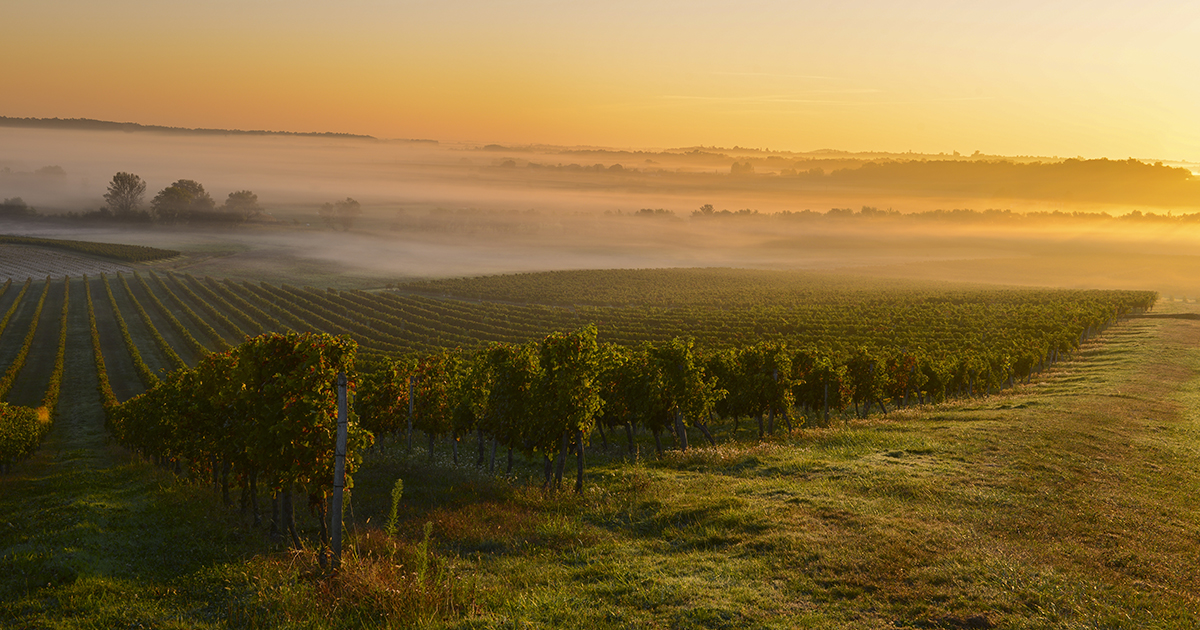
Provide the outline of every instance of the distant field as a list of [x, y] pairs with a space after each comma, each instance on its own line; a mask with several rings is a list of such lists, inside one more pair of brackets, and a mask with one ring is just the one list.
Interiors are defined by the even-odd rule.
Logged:
[[77, 277], [107, 273], [132, 272], [132, 267], [117, 262], [113, 262], [60, 250], [23, 245], [4, 244], [0, 242], [0, 279], [24, 280], [29, 277], [44, 278], [48, 275], [57, 278], [66, 276]]
[[180, 252], [139, 245], [135, 245], [45, 238], [11, 235], [0, 235], [0, 243], [6, 244], [27, 245], [63, 250], [96, 256], [126, 262], [142, 262], [179, 256]]

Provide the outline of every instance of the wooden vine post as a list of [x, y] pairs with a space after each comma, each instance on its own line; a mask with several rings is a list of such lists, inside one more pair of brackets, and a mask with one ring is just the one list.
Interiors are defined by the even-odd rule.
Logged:
[[415, 376], [410, 375], [408, 379], [408, 411], [406, 437], [407, 443], [407, 455], [411, 456], [412, 446], [413, 419], [414, 411], [414, 388]]
[[340, 568], [341, 548], [341, 534], [343, 503], [343, 495], [345, 480], [345, 465], [348, 430], [347, 395], [347, 377], [345, 371], [339, 371], [337, 380], [338, 414], [337, 437], [335, 456], [331, 518], [332, 569], [336, 571]]

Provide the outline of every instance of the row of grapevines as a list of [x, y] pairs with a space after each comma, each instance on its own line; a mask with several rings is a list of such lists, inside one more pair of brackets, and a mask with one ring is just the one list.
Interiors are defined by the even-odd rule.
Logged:
[[139, 378], [147, 389], [152, 387], [160, 380], [145, 362], [130, 334], [126, 323], [112, 291], [110, 283], [106, 275], [100, 274], [101, 280], [103, 284], [126, 348], [129, 353]]
[[833, 351], [848, 353], [863, 345], [875, 351], [899, 346], [946, 352], [981, 351], [1000, 348], [1013, 354], [1025, 346], [1047, 345], [1062, 346], [1060, 327], [1067, 319], [1077, 335], [1101, 325], [1146, 296], [1111, 292], [985, 292], [965, 294], [951, 304], [944, 301], [913, 306], [898, 298], [857, 304], [850, 314], [842, 308], [812, 308], [800, 314], [766, 313], [748, 308], [738, 312], [709, 309], [593, 309], [574, 314], [566, 309], [532, 309], [493, 304], [481, 305], [421, 299], [432, 304], [414, 304], [414, 298], [346, 292], [317, 292], [310, 289], [268, 289], [250, 286], [251, 299], [274, 300], [280, 310], [303, 311], [306, 319], [297, 323], [332, 333], [353, 332], [368, 349], [394, 354], [400, 348], [421, 351], [440, 346], [480, 347], [489, 341], [523, 342], [557, 328], [562, 329], [589, 322], [600, 323], [601, 339], [628, 345], [649, 341], [660, 342], [682, 334], [691, 334], [710, 346], [742, 346], [761, 340], [826, 345]]
[[182, 311], [192, 324], [200, 329], [209, 339], [218, 352], [229, 349], [230, 345], [214, 328], [203, 319], [175, 293], [162, 277], [152, 273], [151, 275], [160, 289], [164, 292], [173, 305]]
[[[64, 363], [69, 292], [69, 278], [64, 285], [64, 302], [60, 324], [60, 334], [54, 370], [42, 406], [37, 409], [12, 405], [0, 402], [0, 468], [7, 469], [15, 462], [30, 456], [40, 443], [48, 429], [52, 415], [57, 403]], [[34, 315], [30, 330], [27, 334], [23, 346], [0, 382], [0, 397], [7, 393], [27, 358], [45, 300], [48, 294], [50, 283], [48, 278]], [[21, 293], [5, 318], [0, 330], [7, 325], [8, 320], [19, 303], [32, 279], [26, 282]], [[3, 286], [5, 293], [11, 284], [11, 280]]]
[[41, 406], [46, 409], [48, 417], [53, 418], [58, 403], [61, 387], [62, 377], [64, 372], [70, 295], [70, 277], [64, 277], [63, 305], [60, 318], [59, 337], [55, 363], [47, 389]]
[[147, 295], [154, 307], [194, 353], [198, 358], [209, 353], [209, 349], [199, 342], [191, 333], [170, 311], [162, 302], [154, 292], [145, 278], [134, 271], [134, 277]]
[[[246, 324], [246, 330], [252, 331], [265, 332], [270, 329], [281, 331], [289, 330], [282, 323], [257, 309], [252, 305], [240, 299], [214, 280], [208, 277], [202, 282], [188, 275], [187, 277], [200, 292], [202, 296], [233, 317], [235, 317]], [[240, 307], [233, 303], [238, 302]], [[266, 327], [262, 322], [267, 322]]]
[[21, 289], [15, 298], [12, 304], [5, 314], [2, 320], [0, 320], [0, 335], [7, 329], [7, 326], [32, 283], [32, 278], [27, 278]]
[[169, 344], [157, 329], [148, 313], [134, 294], [125, 277], [118, 273], [117, 277], [121, 281], [127, 297], [139, 315], [155, 343], [172, 366], [172, 369], [185, 369], [187, 365], [174, 349]]
[[245, 281], [238, 285], [227, 279], [224, 282], [229, 293], [236, 296], [241, 301], [251, 305], [257, 311], [265, 314], [273, 327], [277, 325], [284, 330], [319, 330], [300, 318], [298, 314], [291, 312], [275, 303], [269, 296], [265, 296], [258, 288]]
[[[203, 299], [185, 282], [173, 273], [167, 275], [173, 285], [184, 297], [200, 307], [202, 311], [214, 319], [221, 326], [238, 338], [246, 336], [245, 332], [229, 318], [207, 301]], [[228, 349], [229, 344], [221, 337], [222, 345], [218, 346], [223, 350]]]
[[32, 321], [23, 343], [16, 357], [8, 367], [4, 375], [0, 380], [0, 401], [6, 397], [21, 369], [25, 365], [37, 328], [39, 319], [51, 286], [51, 278], [47, 277], [44, 288], [40, 296], [34, 311]]
[[94, 305], [90, 288], [90, 283], [85, 275], [84, 283], [93, 353], [98, 379], [98, 391], [103, 406], [107, 414], [118, 402], [115, 394], [112, 389], [101, 347], [101, 343], [96, 320]]

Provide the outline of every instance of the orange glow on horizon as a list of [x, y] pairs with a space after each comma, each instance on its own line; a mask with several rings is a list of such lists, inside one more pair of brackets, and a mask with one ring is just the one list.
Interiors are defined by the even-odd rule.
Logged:
[[393, 5], [366, 1], [334, 7], [312, 2], [238, 4], [220, 1], [200, 15], [178, 5], [131, 0], [102, 8], [85, 3], [16, 1], [9, 10], [10, 32], [0, 44], [6, 88], [0, 96], [0, 116], [80, 117], [176, 126], [347, 132], [392, 137], [486, 142], [645, 147], [705, 145], [941, 152], [1200, 159], [1200, 85], [1200, 20], [1184, 6], [1151, 1], [1133, 17], [1117, 2], [1044, 5], [1029, 1], [982, 6], [939, 0], [913, 8], [875, 0], [812, 8], [767, 1], [735, 11], [720, 3], [619, 2], [601, 7], [551, 6], [526, 0], [499, 5], [470, 1]]

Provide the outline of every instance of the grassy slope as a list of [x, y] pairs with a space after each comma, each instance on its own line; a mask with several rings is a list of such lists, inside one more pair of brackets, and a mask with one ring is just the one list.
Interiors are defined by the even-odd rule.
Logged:
[[[399, 531], [410, 540], [431, 520], [435, 545], [451, 559], [475, 605], [446, 625], [468, 627], [810, 627], [969, 626], [987, 621], [1006, 627], [1195, 627], [1191, 612], [1200, 609], [1200, 572], [1195, 542], [1200, 532], [1200, 321], [1147, 320], [1128, 322], [1034, 385], [1003, 396], [892, 414], [887, 420], [810, 430], [772, 444], [740, 443], [633, 464], [595, 453], [584, 497], [544, 495], [535, 488], [492, 482], [468, 469], [427, 468], [421, 455], [410, 464], [387, 448], [372, 454], [355, 490], [356, 521], [380, 524], [393, 480], [405, 479]], [[309, 556], [277, 555], [246, 564], [238, 558], [264, 548], [261, 536], [220, 515], [208, 490], [179, 483], [104, 446], [91, 366], [77, 357], [69, 362], [60, 418], [40, 453], [0, 483], [0, 614], [0, 625], [82, 627], [243, 625], [327, 625], [329, 615], [311, 607], [347, 584], [315, 580], [307, 575]], [[369, 620], [373, 602], [360, 593], [355, 605]], [[364, 620], [350, 613], [340, 624], [353, 627]]]
[[169, 474], [130, 460], [128, 455], [107, 445], [95, 385], [95, 370], [88, 353], [73, 352], [67, 364], [59, 416], [39, 453], [0, 484], [0, 504], [5, 515], [0, 550], [0, 628], [208, 627], [208, 618], [221, 618], [219, 603], [223, 582], [208, 578], [210, 568], [229, 561], [241, 550], [238, 530], [230, 528], [216, 505], [194, 487], [176, 483]]

